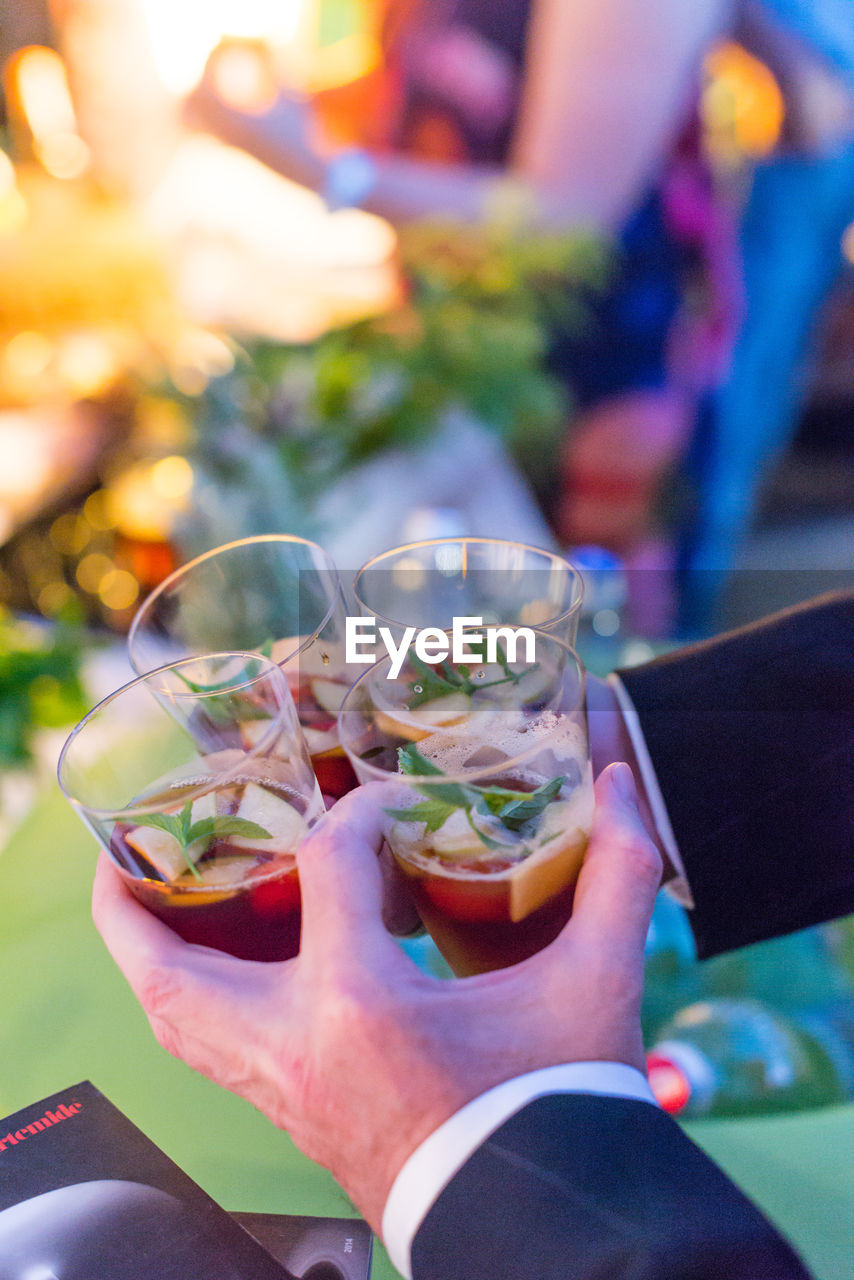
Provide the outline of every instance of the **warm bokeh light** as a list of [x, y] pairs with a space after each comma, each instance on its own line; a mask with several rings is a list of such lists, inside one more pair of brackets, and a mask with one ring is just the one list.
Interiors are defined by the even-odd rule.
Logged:
[[213, 86], [218, 95], [227, 105], [245, 112], [261, 114], [268, 110], [276, 101], [281, 87], [270, 60], [264, 49], [255, 43], [236, 42], [224, 45], [219, 49], [211, 64], [210, 75]]
[[175, 455], [161, 459], [153, 465], [151, 476], [152, 485], [156, 494], [167, 502], [179, 501], [187, 497], [193, 486], [193, 470], [187, 459], [179, 455]]
[[102, 552], [91, 552], [81, 559], [76, 570], [76, 578], [80, 586], [87, 592], [91, 594], [97, 594], [104, 579], [115, 567], [114, 563], [109, 556]]
[[30, 421], [25, 413], [8, 410], [0, 414], [0, 457], [2, 461], [0, 468], [0, 506], [6, 501], [17, 504], [40, 494], [46, 487], [53, 469], [53, 464], [45, 445], [45, 441], [37, 431], [32, 430]]
[[54, 50], [41, 46], [29, 46], [20, 50], [10, 59], [6, 69], [7, 91], [17, 102], [34, 136], [40, 140], [54, 133], [76, 132], [77, 124], [64, 66], [61, 58]]
[[170, 536], [176, 516], [186, 510], [193, 480], [192, 469], [186, 459], [175, 456], [153, 462], [138, 463], [128, 468], [111, 483], [108, 492], [108, 507], [111, 518], [118, 532], [128, 538], [149, 542], [167, 541]]
[[0, 150], [0, 203], [16, 191], [17, 187], [17, 182], [15, 169], [9, 157], [4, 151]]
[[779, 84], [768, 66], [737, 43], [729, 41], [718, 45], [707, 56], [704, 67], [705, 82], [701, 100], [701, 110], [709, 146], [716, 159], [725, 164], [731, 165], [745, 158], [760, 158], [771, 153], [779, 142], [785, 115], [785, 103]]
[[32, 135], [33, 153], [45, 169], [55, 178], [72, 179], [81, 177], [88, 169], [91, 157], [88, 146], [80, 136], [64, 64], [60, 56], [53, 50], [40, 46], [28, 46], [14, 55], [7, 65], [5, 77], [12, 112], [21, 115]]
[[95, 531], [104, 532], [111, 530], [114, 526], [114, 520], [109, 508], [109, 499], [105, 490], [99, 489], [89, 495], [83, 506], [83, 515], [87, 524]]
[[41, 334], [32, 330], [24, 330], [10, 339], [2, 353], [3, 376], [15, 385], [39, 377], [44, 374], [53, 358], [55, 349], [53, 343]]
[[157, 70], [165, 87], [177, 95], [186, 95], [199, 80], [210, 55], [224, 38], [232, 37], [245, 39], [262, 38], [276, 45], [290, 43], [295, 39], [305, 18], [305, 8], [312, 0], [206, 0], [202, 6], [195, 0], [146, 0], [144, 15]]
[[114, 379], [118, 371], [117, 359], [110, 343], [105, 337], [93, 332], [80, 332], [66, 337], [61, 343], [58, 358], [58, 368], [65, 385], [74, 393], [81, 396], [93, 395], [105, 389]]
[[50, 528], [49, 533], [50, 542], [58, 552], [65, 555], [74, 556], [79, 555], [89, 543], [92, 537], [93, 529], [84, 518], [75, 512], [71, 511], [62, 514], [55, 519]]
[[70, 132], [58, 132], [49, 135], [35, 144], [35, 153], [42, 166], [53, 176], [60, 179], [74, 179], [82, 176], [90, 166], [91, 154], [88, 146], [77, 134]]
[[139, 585], [131, 573], [126, 570], [118, 568], [113, 568], [106, 573], [100, 582], [97, 593], [103, 604], [109, 609], [115, 612], [120, 612], [130, 609], [138, 599], [139, 593]]
[[11, 159], [4, 151], [0, 150], [0, 236], [14, 233], [22, 228], [27, 218], [27, 204], [18, 187], [16, 171]]
[[61, 611], [73, 598], [73, 593], [66, 583], [60, 580], [55, 580], [44, 586], [38, 593], [37, 604], [40, 611], [45, 617], [52, 617]]

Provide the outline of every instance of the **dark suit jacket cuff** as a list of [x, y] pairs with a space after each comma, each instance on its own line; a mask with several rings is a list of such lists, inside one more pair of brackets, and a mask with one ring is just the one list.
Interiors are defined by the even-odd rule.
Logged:
[[804, 1280], [809, 1275], [793, 1250], [756, 1208], [665, 1114], [643, 1102], [576, 1094], [545, 1097], [529, 1104], [489, 1137], [445, 1188], [417, 1232], [412, 1249], [412, 1280], [603, 1280]]

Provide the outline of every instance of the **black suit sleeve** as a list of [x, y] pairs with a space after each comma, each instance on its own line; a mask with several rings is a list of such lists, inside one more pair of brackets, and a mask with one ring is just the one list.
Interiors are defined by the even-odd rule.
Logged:
[[696, 904], [691, 918], [701, 958], [854, 911], [854, 593], [838, 593], [619, 674], [639, 716]]
[[808, 1280], [809, 1275], [797, 1255], [760, 1212], [683, 1133], [675, 1122], [649, 1103], [619, 1098], [564, 1094], [537, 1099], [512, 1117], [475, 1152], [440, 1195], [417, 1232], [412, 1247], [413, 1280]]

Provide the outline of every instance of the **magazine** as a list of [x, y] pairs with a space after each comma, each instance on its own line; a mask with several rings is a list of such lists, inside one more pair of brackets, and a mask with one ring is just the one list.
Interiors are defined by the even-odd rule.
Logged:
[[0, 1121], [0, 1280], [169, 1280], [286, 1280], [309, 1275], [313, 1280], [367, 1280], [371, 1233], [364, 1222], [333, 1219], [289, 1219], [282, 1215], [229, 1215], [91, 1084], [83, 1081]]
[[360, 1219], [350, 1219], [272, 1214], [234, 1213], [234, 1218], [296, 1276], [308, 1280], [369, 1280], [373, 1238], [369, 1225]]

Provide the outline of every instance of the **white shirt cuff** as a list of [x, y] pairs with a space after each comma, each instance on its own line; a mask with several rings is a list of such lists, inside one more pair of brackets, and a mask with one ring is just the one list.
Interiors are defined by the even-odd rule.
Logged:
[[385, 1206], [382, 1223], [383, 1240], [392, 1262], [406, 1280], [411, 1280], [411, 1246], [419, 1227], [441, 1192], [478, 1147], [511, 1116], [536, 1098], [558, 1093], [585, 1093], [637, 1099], [658, 1106], [644, 1074], [637, 1069], [622, 1063], [593, 1061], [558, 1065], [537, 1070], [503, 1082], [468, 1103], [425, 1139], [408, 1158], [394, 1181]]
[[614, 691], [633, 749], [652, 815], [661, 844], [676, 874], [665, 886], [668, 892], [680, 903], [688, 909], [693, 908], [694, 902], [685, 870], [652, 760], [649, 753], [637, 712], [625, 687], [617, 674], [613, 673], [606, 678]]

